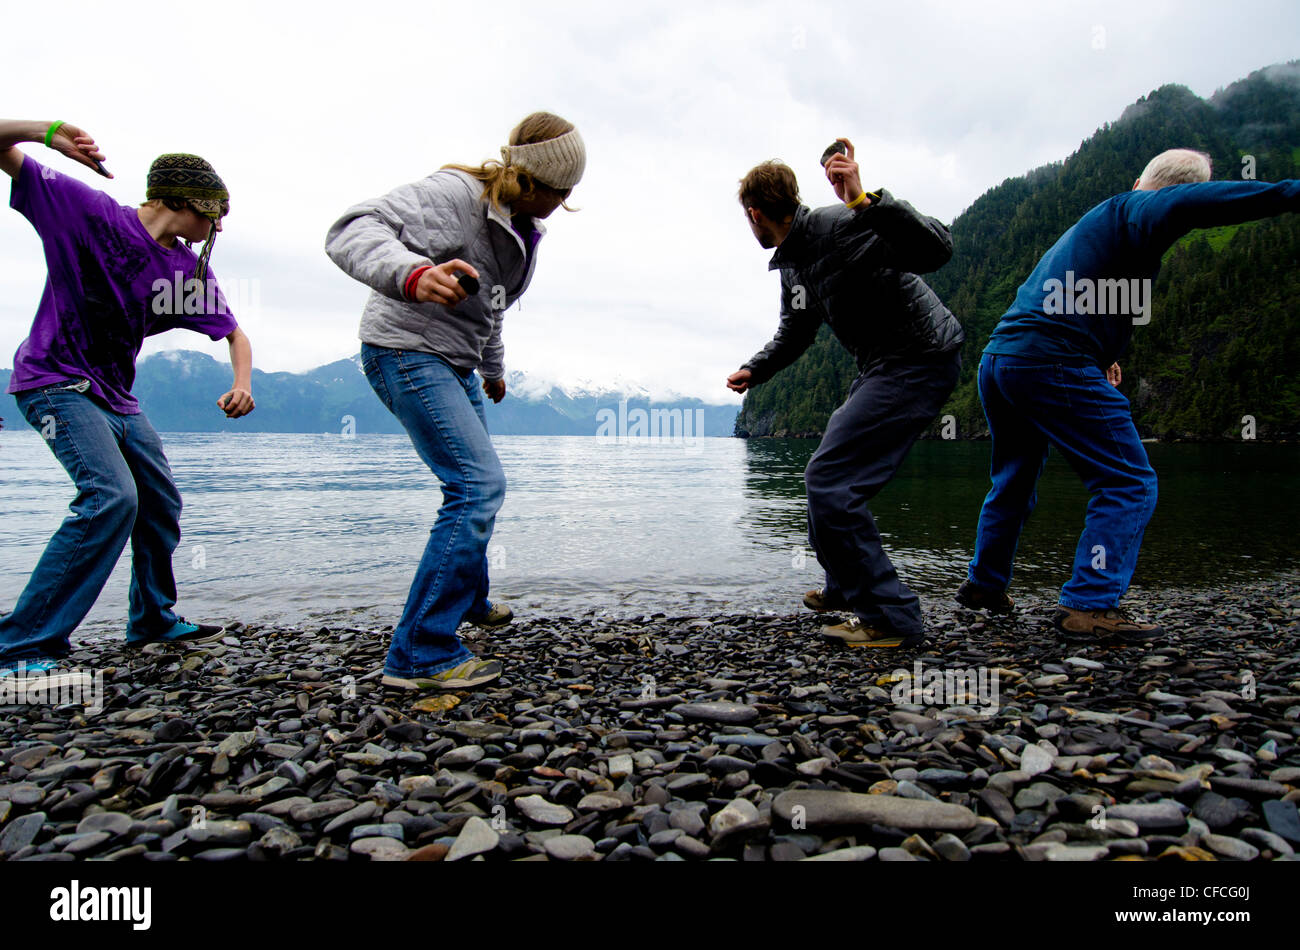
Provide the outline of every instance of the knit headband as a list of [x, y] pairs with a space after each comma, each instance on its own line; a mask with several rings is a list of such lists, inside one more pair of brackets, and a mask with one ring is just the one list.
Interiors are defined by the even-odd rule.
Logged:
[[585, 169], [586, 159], [585, 145], [578, 131], [574, 129], [557, 137], [540, 142], [513, 146], [508, 145], [500, 148], [505, 166], [514, 166], [546, 185], [561, 190], [571, 188], [579, 182]]
[[214, 222], [199, 256], [195, 277], [204, 280], [216, 235], [215, 222], [230, 211], [229, 192], [211, 164], [195, 154], [169, 153], [158, 157], [151, 165], [147, 179], [146, 200], [167, 198], [185, 200], [198, 212]]

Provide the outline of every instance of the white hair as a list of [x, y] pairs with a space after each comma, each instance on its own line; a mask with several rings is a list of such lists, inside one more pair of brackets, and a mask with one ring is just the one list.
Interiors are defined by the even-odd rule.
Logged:
[[1211, 176], [1211, 162], [1208, 154], [1190, 149], [1170, 149], [1159, 154], [1150, 161], [1140, 176], [1139, 186], [1145, 190], [1151, 190], [1177, 184], [1208, 181]]

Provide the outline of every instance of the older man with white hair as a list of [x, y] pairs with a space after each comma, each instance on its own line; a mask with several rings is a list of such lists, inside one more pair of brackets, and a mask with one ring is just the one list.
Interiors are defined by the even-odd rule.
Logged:
[[1051, 445], [1057, 448], [1092, 492], [1070, 579], [1062, 588], [1053, 624], [1065, 640], [1089, 642], [1144, 642], [1164, 635], [1159, 625], [1139, 622], [1118, 606], [1132, 579], [1144, 531], [1157, 503], [1157, 480], [1131, 417], [1129, 401], [1119, 392], [1119, 359], [1127, 347], [1135, 324], [1149, 323], [1151, 287], [1165, 251], [1192, 229], [1224, 225], [1300, 210], [1300, 181], [1212, 181], [1209, 156], [1186, 148], [1163, 151], [1147, 165], [1131, 191], [1107, 199], [1088, 211], [1044, 254], [991, 335], [979, 366], [978, 385], [992, 440], [991, 480], [978, 523], [975, 555], [955, 599], [964, 606], [1006, 612], [1014, 606], [1007, 592], [1020, 533], [1036, 502], [1036, 485]]

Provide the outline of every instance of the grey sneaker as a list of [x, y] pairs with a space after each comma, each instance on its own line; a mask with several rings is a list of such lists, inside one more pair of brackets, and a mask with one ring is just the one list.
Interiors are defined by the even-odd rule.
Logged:
[[382, 678], [382, 684], [387, 687], [412, 691], [425, 691], [435, 689], [451, 690], [466, 689], [484, 684], [498, 679], [502, 673], [501, 663], [494, 660], [469, 659], [460, 665], [437, 674], [407, 678], [385, 673]]
[[513, 612], [509, 607], [501, 604], [493, 604], [487, 613], [479, 615], [467, 614], [465, 620], [477, 626], [487, 629], [498, 629], [506, 626], [513, 621]]

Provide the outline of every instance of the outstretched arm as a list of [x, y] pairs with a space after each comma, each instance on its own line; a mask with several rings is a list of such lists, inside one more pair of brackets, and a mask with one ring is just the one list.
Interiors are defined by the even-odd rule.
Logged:
[[252, 364], [251, 345], [249, 339], [238, 327], [226, 337], [229, 347], [234, 377], [232, 388], [217, 401], [218, 406], [225, 412], [228, 418], [237, 418], [248, 414], [256, 407], [251, 393], [251, 372]]
[[1250, 180], [1242, 181], [1221, 180], [1169, 186], [1136, 195], [1129, 205], [1129, 218], [1132, 225], [1151, 239], [1162, 252], [1190, 230], [1240, 223], [1284, 213], [1300, 211], [1300, 180], [1285, 180], [1274, 183]]
[[[24, 160], [24, 153], [15, 146], [22, 142], [45, 143], [52, 122], [17, 120], [0, 120], [0, 169], [13, 178], [17, 178]], [[99, 150], [92, 137], [79, 128], [66, 122], [59, 125], [50, 138], [49, 147], [107, 177], [113, 177], [101, 164], [106, 157]]]

